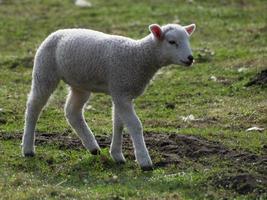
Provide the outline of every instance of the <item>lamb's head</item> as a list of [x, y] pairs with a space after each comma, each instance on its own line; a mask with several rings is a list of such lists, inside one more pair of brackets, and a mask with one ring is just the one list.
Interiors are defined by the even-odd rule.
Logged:
[[181, 26], [177, 24], [169, 24], [161, 27], [157, 24], [153, 24], [149, 26], [150, 33], [151, 32], [154, 39], [154, 42], [156, 42], [159, 49], [160, 56], [164, 61], [164, 63], [171, 64], [177, 64], [187, 66], [191, 66], [193, 63], [194, 59], [192, 55], [192, 51], [190, 47], [189, 40], [190, 37], [194, 31], [196, 27], [195, 24], [193, 24], [186, 26]]

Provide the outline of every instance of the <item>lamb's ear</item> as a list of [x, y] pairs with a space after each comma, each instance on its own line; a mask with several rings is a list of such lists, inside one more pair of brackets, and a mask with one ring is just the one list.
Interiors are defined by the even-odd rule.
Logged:
[[162, 30], [160, 26], [156, 24], [153, 24], [149, 26], [149, 28], [150, 32], [155, 36], [153, 37], [157, 38], [158, 40], [162, 40], [163, 38], [163, 34]]
[[184, 27], [187, 32], [189, 35], [190, 37], [192, 35], [196, 28], [196, 25], [194, 24], [190, 24], [192, 25], [184, 26]]

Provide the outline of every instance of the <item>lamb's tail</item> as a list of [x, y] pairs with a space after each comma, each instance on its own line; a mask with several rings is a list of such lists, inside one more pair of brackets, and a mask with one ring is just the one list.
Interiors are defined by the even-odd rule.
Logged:
[[60, 77], [57, 71], [57, 67], [56, 56], [55, 57], [57, 45], [61, 37], [59, 36], [61, 35], [56, 32], [54, 33], [53, 33], [45, 39], [38, 49], [35, 56], [32, 77], [33, 85], [37, 84], [40, 85], [45, 85], [45, 88], [54, 88], [57, 84], [59, 81]]

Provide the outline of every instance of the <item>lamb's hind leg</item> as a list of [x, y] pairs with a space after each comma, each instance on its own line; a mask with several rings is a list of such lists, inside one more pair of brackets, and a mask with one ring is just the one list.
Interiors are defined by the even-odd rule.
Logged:
[[113, 130], [112, 141], [110, 151], [111, 156], [115, 162], [116, 161], [118, 163], [125, 163], [125, 159], [122, 152], [122, 139], [123, 123], [119, 116], [118, 111], [116, 111], [116, 108], [114, 104], [113, 106]]
[[69, 123], [76, 132], [82, 141], [83, 145], [93, 154], [95, 155], [99, 153], [100, 152], [100, 148], [92, 132], [86, 123], [83, 114], [83, 109], [84, 105], [87, 101], [89, 99], [90, 93], [88, 92], [82, 91], [72, 88], [71, 88], [66, 102], [65, 109], [65, 114], [67, 119]]
[[22, 142], [22, 154], [26, 157], [30, 157], [34, 156], [35, 152], [34, 146], [35, 136], [35, 132], [34, 134], [36, 124], [39, 116], [42, 109], [45, 105], [50, 96], [56, 87], [59, 81], [60, 80], [56, 78], [58, 77], [51, 76], [47, 79], [43, 77], [43, 78], [34, 74], [33, 79], [31, 91], [28, 98], [26, 111], [25, 114], [25, 124], [23, 137]]

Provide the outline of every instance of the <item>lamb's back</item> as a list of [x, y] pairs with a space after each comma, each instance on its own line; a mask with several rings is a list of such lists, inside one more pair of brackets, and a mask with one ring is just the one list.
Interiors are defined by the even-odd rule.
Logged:
[[58, 42], [55, 54], [56, 56], [57, 67], [59, 72], [64, 80], [72, 85], [78, 84], [93, 85], [101, 84], [104, 85], [108, 85], [111, 72], [119, 73], [129, 69], [123, 69], [130, 67], [128, 63], [135, 45], [135, 40], [120, 36], [106, 34], [104, 33], [86, 29], [65, 29], [53, 33], [60, 38]]
[[61, 35], [61, 38], [58, 43], [56, 54], [57, 59], [58, 63], [61, 67], [69, 66], [69, 65], [77, 67], [82, 65], [84, 67], [95, 65], [101, 65], [109, 63], [109, 64], [114, 57], [118, 58], [123, 57], [132, 46], [134, 46], [135, 41], [129, 38], [120, 36], [106, 34], [101, 32], [85, 29], [64, 29], [55, 33]]

